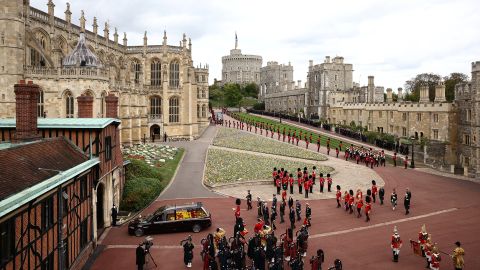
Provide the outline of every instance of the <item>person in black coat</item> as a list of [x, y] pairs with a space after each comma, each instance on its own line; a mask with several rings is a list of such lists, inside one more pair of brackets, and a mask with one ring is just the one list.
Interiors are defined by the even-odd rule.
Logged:
[[382, 186], [379, 190], [379, 194], [380, 204], [383, 205], [384, 198], [385, 194], [385, 191], [383, 187]]
[[293, 208], [290, 208], [289, 218], [291, 225], [290, 227], [292, 230], [295, 229], [295, 212]]
[[192, 242], [192, 237], [189, 235], [187, 239], [182, 241], [183, 245], [184, 253], [184, 263], [187, 268], [191, 268], [192, 264], [193, 256], [193, 252], [194, 246]]
[[111, 210], [111, 216], [112, 222], [112, 226], [116, 226], [117, 218], [117, 216], [118, 212], [115, 204], [113, 204], [113, 206]]
[[136, 265], [138, 266], [138, 270], [143, 270], [143, 267], [145, 263], [145, 251], [143, 247], [142, 246], [143, 243], [141, 243], [136, 249]]
[[404, 199], [404, 205], [406, 212], [405, 214], [408, 215], [409, 213], [411, 197], [412, 197], [410, 190], [407, 187], [406, 192]]

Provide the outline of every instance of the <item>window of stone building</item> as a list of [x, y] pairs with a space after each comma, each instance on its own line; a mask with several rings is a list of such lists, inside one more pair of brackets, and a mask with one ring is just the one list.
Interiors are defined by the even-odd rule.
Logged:
[[178, 123], [179, 121], [179, 98], [177, 97], [173, 97], [169, 99], [169, 122], [172, 123]]
[[201, 112], [200, 104], [197, 104], [197, 118], [200, 118]]
[[[407, 120], [407, 113], [402, 113], [402, 120], [405, 121]], [[407, 135], [402, 135], [405, 136]]]
[[466, 134], [464, 134], [464, 144], [466, 145], [470, 145], [470, 135]]
[[421, 113], [417, 113], [417, 121], [422, 121], [422, 114]]
[[154, 118], [157, 118], [161, 116], [162, 114], [162, 101], [161, 97], [157, 96], [154, 96], [150, 98], [150, 116]]
[[39, 92], [37, 103], [37, 117], [44, 117], [44, 93], [41, 89]]
[[135, 84], [139, 84], [140, 83], [141, 73], [141, 64], [137, 62], [134, 62], [133, 64], [134, 76], [134, 80]]
[[402, 136], [406, 137], [407, 135], [407, 129], [404, 127], [402, 127]]
[[68, 92], [65, 94], [66, 118], [73, 118], [74, 116], [74, 98], [71, 92]]
[[41, 54], [36, 50], [32, 48], [30, 48], [30, 64], [31, 66], [40, 67], [44, 67], [46, 64], [45, 60]]
[[106, 94], [104, 91], [101, 95], [100, 104], [100, 117], [105, 117], [105, 98]]
[[200, 77], [202, 78], [202, 82], [206, 82], [206, 77], [207, 76], [203, 75]]
[[179, 88], [179, 63], [178, 61], [174, 61], [170, 63], [170, 87], [173, 88]]
[[160, 86], [161, 84], [161, 64], [159, 60], [153, 60], [151, 64], [151, 85], [154, 86]]
[[434, 140], [438, 140], [438, 129], [433, 129], [433, 138]]
[[206, 118], [207, 109], [205, 104], [203, 105], [202, 106], [202, 118]]
[[438, 114], [433, 114], [433, 120], [434, 122], [438, 122], [439, 121], [438, 118]]
[[471, 121], [471, 117], [472, 113], [471, 109], [467, 109], [466, 112], [466, 121]]

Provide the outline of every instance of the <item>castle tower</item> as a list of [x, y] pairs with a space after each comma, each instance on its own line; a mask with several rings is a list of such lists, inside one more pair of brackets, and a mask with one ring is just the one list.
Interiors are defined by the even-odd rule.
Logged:
[[392, 89], [391, 88], [387, 88], [386, 91], [386, 102], [388, 103], [392, 103], [393, 99]]
[[[0, 89], [11, 89], [13, 85], [24, 78], [24, 72], [23, 67], [25, 64], [25, 17], [28, 13], [29, 5], [29, 1], [17, 0], [0, 0], [0, 4], [2, 12], [0, 12], [0, 41]], [[0, 107], [0, 115], [7, 117], [14, 117], [15, 113], [15, 96], [13, 91], [2, 91], [2, 96], [0, 96], [0, 101], [4, 103]]]
[[375, 88], [374, 81], [374, 76], [368, 76], [368, 80], [367, 97], [367, 103], [374, 103]]
[[439, 82], [437, 86], [436, 84], [435, 91], [435, 102], [444, 102], [446, 101], [445, 94], [445, 87], [444, 82]]

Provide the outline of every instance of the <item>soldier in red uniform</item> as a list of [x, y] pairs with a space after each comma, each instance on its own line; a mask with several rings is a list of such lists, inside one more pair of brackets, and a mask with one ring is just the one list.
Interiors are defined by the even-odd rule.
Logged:
[[323, 173], [320, 173], [319, 179], [320, 189], [320, 193], [323, 193], [324, 186], [325, 180], [324, 176], [323, 178]]
[[321, 143], [321, 139], [320, 134], [317, 139], [317, 152], [319, 152], [320, 147]]
[[286, 191], [288, 188], [288, 184], [289, 176], [288, 171], [285, 171], [285, 172], [282, 179], [282, 190]]
[[376, 203], [376, 195], [378, 191], [377, 189], [376, 182], [375, 180], [372, 180], [372, 186], [371, 190], [372, 194], [373, 203]]
[[304, 138], [306, 145], [306, 149], [308, 149], [309, 141], [307, 137], [307, 133], [306, 135], [305, 133]]
[[274, 166], [272, 174], [273, 180], [273, 185], [276, 186], [276, 177], [278, 174], [276, 166], [275, 168]]
[[394, 228], [394, 233], [391, 238], [391, 246], [393, 253], [393, 262], [398, 262], [399, 255], [400, 249], [402, 246], [402, 241], [399, 234], [396, 225]]
[[349, 191], [345, 191], [344, 194], [344, 201], [345, 211], [348, 211], [349, 210], [349, 206], [350, 196], [348, 192]]
[[276, 181], [277, 195], [280, 195], [281, 187], [281, 180], [280, 175], [277, 175], [276, 177]]
[[296, 146], [298, 146], [299, 141], [301, 137], [301, 130], [299, 136], [296, 137]]
[[303, 180], [303, 176], [302, 172], [300, 168], [298, 168], [297, 171], [297, 183], [299, 191], [299, 194], [302, 194], [302, 189], [303, 183], [302, 178]]
[[317, 251], [317, 255], [316, 256], [312, 256], [311, 260], [310, 258], [310, 263], [312, 267], [311, 269], [314, 270], [321, 270], [322, 268], [322, 264], [324, 261], [324, 253], [322, 249], [318, 249]]
[[240, 217], [240, 209], [241, 201], [238, 197], [236, 200], [236, 206], [234, 216], [235, 214], [235, 221], [237, 221]]
[[282, 240], [285, 259], [287, 261], [289, 261], [291, 257], [291, 247], [293, 244], [293, 232], [291, 228], [288, 228]]
[[330, 178], [330, 174], [327, 174], [327, 180], [326, 178], [327, 182], [328, 192], [331, 192], [331, 188], [333, 181], [331, 177]]
[[277, 131], [277, 140], [280, 140], [280, 129], [278, 126]]
[[309, 138], [309, 142], [312, 143], [312, 136], [314, 135], [310, 134]]
[[326, 146], [327, 148], [327, 155], [329, 155], [330, 151], [330, 138], [327, 138]]
[[291, 138], [290, 130], [289, 130], [287, 135], [288, 139], [288, 144], [290, 144]]
[[290, 173], [289, 175], [289, 179], [287, 180], [289, 180], [290, 194], [293, 194], [294, 190], [294, 179], [293, 174]]
[[343, 143], [341, 140], [339, 143], [339, 151], [342, 151]]
[[430, 269], [434, 270], [438, 270], [440, 269], [440, 265], [441, 257], [439, 251], [439, 249], [435, 246], [433, 246], [432, 250], [432, 254], [430, 264]]
[[339, 149], [337, 148], [335, 149], [336, 153], [336, 158], [338, 158], [339, 154]]
[[363, 200], [362, 198], [358, 199], [358, 197], [356, 201], [357, 214], [357, 218], [360, 218], [361, 216], [361, 210], [363, 206]]
[[350, 189], [349, 192], [349, 208], [350, 212], [348, 213], [352, 214], [353, 212], [353, 207], [355, 199], [354, 193], [353, 190]]
[[370, 220], [371, 205], [371, 201], [370, 196], [367, 196], [365, 199], [366, 204], [365, 205], [365, 209], [364, 209], [366, 217], [366, 222], [369, 222]]
[[[308, 198], [309, 188], [310, 188], [309, 183], [309, 179], [305, 180], [304, 179], [304, 184], [305, 198]], [[310, 179], [311, 181], [311, 178]]]
[[340, 202], [342, 196], [341, 192], [341, 188], [340, 185], [337, 185], [336, 187], [337, 191], [336, 192], [337, 208], [340, 208], [341, 207]]
[[425, 224], [423, 224], [421, 228], [421, 230], [418, 235], [418, 241], [420, 245], [420, 247], [422, 251], [422, 256], [425, 257], [426, 255], [426, 246], [428, 238], [428, 233], [427, 233]]
[[282, 201], [285, 201], [287, 196], [287, 194], [286, 190], [283, 190], [282, 193]]

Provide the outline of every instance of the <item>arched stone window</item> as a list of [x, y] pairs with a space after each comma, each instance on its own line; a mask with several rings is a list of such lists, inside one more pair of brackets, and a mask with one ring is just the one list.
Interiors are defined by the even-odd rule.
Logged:
[[44, 116], [44, 93], [41, 89], [39, 92], [37, 104], [37, 117], [43, 118]]
[[74, 98], [71, 92], [69, 90], [67, 93], [66, 91], [64, 98], [65, 106], [66, 118], [74, 118]]
[[141, 64], [138, 62], [137, 61], [133, 62], [134, 81], [136, 85], [140, 83], [141, 75]]
[[161, 84], [161, 64], [159, 60], [153, 60], [151, 64], [151, 85], [154, 86], [160, 86]]
[[169, 122], [172, 123], [178, 123], [179, 121], [179, 98], [177, 97], [171, 97], [169, 100]]
[[150, 99], [150, 116], [154, 118], [159, 118], [162, 114], [162, 101], [161, 97], [157, 96], [152, 96]]
[[179, 88], [179, 65], [178, 61], [174, 61], [170, 63], [170, 87], [173, 88]]
[[202, 118], [206, 118], [206, 114], [207, 108], [206, 110], [206, 105], [204, 105], [206, 104], [202, 105]]

